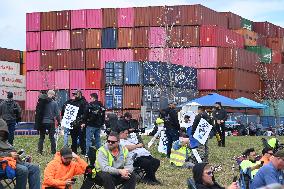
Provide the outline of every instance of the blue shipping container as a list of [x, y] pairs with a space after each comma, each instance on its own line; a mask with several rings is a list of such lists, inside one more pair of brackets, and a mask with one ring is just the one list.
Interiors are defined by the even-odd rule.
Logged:
[[105, 78], [106, 84], [115, 85], [123, 85], [123, 72], [124, 62], [106, 62], [105, 73]]
[[68, 99], [69, 101], [69, 90], [59, 90], [55, 91], [56, 93], [56, 101], [58, 105], [59, 108], [61, 109], [64, 104]]
[[159, 62], [144, 62], [143, 65], [143, 84], [146, 85], [168, 85], [169, 83], [165, 81], [169, 78], [168, 73], [169, 73], [165, 65]]
[[104, 28], [102, 31], [102, 48], [116, 48], [117, 46], [117, 29], [113, 28]]
[[126, 62], [124, 65], [124, 84], [141, 84], [142, 82], [142, 63], [140, 62]]
[[105, 90], [106, 95], [105, 96], [105, 105], [107, 109], [122, 109], [123, 92], [123, 88], [118, 86], [107, 86]]
[[195, 68], [182, 66], [180, 65], [176, 65], [172, 64], [170, 69], [171, 75], [171, 79], [175, 80], [174, 81], [174, 86], [179, 88], [192, 89], [197, 90], [197, 69]]
[[159, 88], [155, 86], [144, 86], [143, 89], [143, 98], [142, 103], [143, 101], [143, 106], [146, 106], [147, 109], [152, 110], [159, 110], [160, 108], [160, 98], [161, 92], [160, 88]]

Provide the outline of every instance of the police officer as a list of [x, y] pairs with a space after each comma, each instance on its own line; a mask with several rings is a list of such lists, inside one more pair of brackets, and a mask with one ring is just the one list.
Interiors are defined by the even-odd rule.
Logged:
[[218, 146], [226, 147], [225, 146], [225, 122], [227, 119], [227, 113], [223, 108], [221, 104], [221, 102], [216, 102], [215, 105], [215, 110], [213, 112], [213, 118], [215, 122], [215, 128], [218, 134], [220, 135], [221, 139], [222, 140], [218, 141]]
[[178, 114], [176, 108], [176, 102], [172, 101], [169, 102], [169, 107], [161, 111], [161, 116], [163, 120], [164, 118], [165, 123], [167, 140], [167, 158], [170, 158], [171, 151], [172, 145], [173, 142], [179, 139], [179, 134], [180, 126], [178, 118]]

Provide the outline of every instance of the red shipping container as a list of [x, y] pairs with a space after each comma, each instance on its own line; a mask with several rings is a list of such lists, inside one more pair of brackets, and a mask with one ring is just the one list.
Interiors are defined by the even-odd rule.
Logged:
[[85, 76], [85, 71], [81, 70], [70, 70], [70, 89], [77, 89], [84, 90], [85, 88], [86, 80]]
[[168, 46], [171, 47], [182, 47], [182, 33], [183, 27], [179, 26], [175, 27], [172, 28], [172, 29], [168, 31], [167, 35], [169, 38]]
[[136, 48], [133, 50], [134, 58], [133, 56], [134, 60], [135, 61], [148, 61], [149, 59], [149, 49], [147, 48]]
[[165, 24], [165, 11], [166, 7], [164, 6], [154, 6], [152, 7], [153, 6], [149, 7], [150, 11], [150, 26], [159, 26], [157, 27], [164, 26]]
[[184, 65], [184, 49], [180, 48], [173, 48], [168, 50], [170, 50], [170, 61], [172, 64], [183, 65]]
[[70, 31], [68, 30], [60, 30], [62, 31], [58, 31], [56, 32], [55, 41], [55, 49], [70, 49]]
[[38, 91], [27, 91], [26, 94], [26, 98], [25, 109], [28, 110], [35, 110], [36, 108], [37, 103], [38, 99], [38, 98], [40, 94]]
[[102, 9], [88, 9], [87, 11], [86, 9], [87, 19], [87, 28], [102, 28]]
[[57, 21], [56, 11], [53, 11], [49, 12], [42, 12], [41, 15], [41, 31], [54, 30], [58, 29], [55, 27], [57, 26], [56, 19]]
[[199, 65], [201, 60], [200, 59], [200, 49], [196, 47], [192, 47], [190, 48], [184, 48], [184, 66], [192, 67], [197, 68], [197, 65]]
[[142, 86], [124, 86], [123, 89], [123, 109], [139, 109], [141, 108], [142, 90]]
[[271, 23], [267, 22], [253, 22], [253, 31], [254, 31], [267, 37], [277, 37], [277, 26]]
[[33, 71], [29, 71], [31, 72], [27, 72], [26, 81], [26, 89], [29, 90], [45, 90], [54, 89], [55, 82], [54, 77], [54, 72], [50, 72], [44, 71], [45, 72]]
[[57, 62], [57, 58], [56, 51], [42, 51], [41, 53], [41, 57], [40, 70], [53, 70], [55, 66], [56, 68]]
[[22, 63], [21, 56], [22, 56], [21, 54], [22, 52], [18, 50], [7, 49], [5, 48], [0, 48], [0, 61], [5, 61], [17, 63]]
[[26, 47], [27, 51], [31, 51], [40, 50], [40, 32], [27, 32], [26, 35]]
[[195, 26], [185, 26], [181, 28], [182, 36], [181, 34], [182, 38], [181, 42], [182, 46], [186, 47], [197, 46], [201, 46], [199, 45], [200, 41], [199, 32], [199, 27]]
[[150, 27], [149, 41], [148, 42], [150, 47], [165, 47], [166, 45], [166, 33], [165, 28], [161, 27]]
[[86, 14], [86, 10], [71, 10], [71, 29], [75, 29], [86, 28], [87, 23]]
[[242, 20], [242, 17], [238, 15], [231, 12], [220, 12], [219, 14], [223, 15], [223, 16], [227, 17], [228, 21], [228, 29], [230, 29], [234, 30], [242, 28], [241, 24]]
[[102, 70], [87, 70], [86, 73], [86, 89], [100, 89], [104, 88], [104, 71]]
[[117, 13], [115, 8], [103, 8], [102, 10], [102, 14], [103, 28], [113, 28], [117, 27]]
[[86, 32], [86, 48], [101, 48], [101, 37], [102, 33], [100, 29], [88, 29]]
[[55, 75], [54, 71], [43, 71], [42, 73], [41, 71], [42, 87], [44, 87], [40, 90], [47, 90], [54, 89], [55, 85]]
[[165, 20], [167, 25], [169, 26], [169, 27], [178, 25], [182, 25], [182, 9], [181, 7], [183, 6], [178, 6], [179, 5], [175, 6], [166, 6], [165, 13], [166, 20]]
[[55, 87], [56, 91], [58, 89], [69, 89], [70, 81], [70, 75], [69, 77], [70, 72], [67, 70], [59, 70], [61, 71], [56, 71], [54, 72], [55, 76]]
[[101, 65], [101, 61], [100, 56], [101, 58], [100, 51], [101, 50], [95, 49], [87, 49], [86, 52], [86, 68], [89, 69], [100, 69]]
[[272, 51], [272, 61], [271, 62], [272, 64], [275, 63], [281, 64], [283, 60], [282, 59], [282, 55], [281, 51], [273, 50]]
[[267, 47], [272, 48], [270, 49], [277, 50], [283, 52], [284, 52], [284, 38], [267, 38]]
[[79, 30], [72, 30], [71, 35], [71, 49], [85, 49], [86, 45], [86, 31], [83, 29]]
[[41, 50], [55, 50], [55, 44], [54, 46], [55, 38], [55, 31], [43, 31], [45, 32], [41, 32]]
[[261, 70], [258, 72], [264, 75], [260, 77], [263, 79], [266, 80], [284, 80], [284, 65], [282, 64], [264, 64], [266, 65], [262, 65], [264, 66], [260, 68], [264, 70]]
[[39, 70], [40, 66], [40, 51], [36, 51], [34, 52], [27, 52], [26, 55], [26, 68], [28, 71], [33, 70]]
[[284, 36], [284, 28], [283, 28], [279, 26], [277, 26], [277, 37], [279, 37], [283, 38]]
[[216, 80], [217, 73], [216, 69], [198, 69], [197, 76], [198, 91], [199, 90], [215, 90], [217, 89], [217, 85]]
[[118, 21], [118, 25], [119, 29], [121, 27], [134, 27], [134, 8], [119, 8], [118, 10], [117, 8]]
[[134, 10], [135, 17], [134, 18], [134, 25], [135, 27], [140, 26], [149, 26], [150, 22], [150, 8], [148, 7], [135, 7]]
[[71, 53], [71, 61], [69, 65], [69, 69], [85, 69], [85, 54], [84, 50], [72, 50]]
[[64, 11], [57, 11], [56, 14], [56, 29], [59, 30], [63, 30], [70, 29], [71, 21], [70, 22], [71, 16], [71, 11], [67, 10], [62, 10]]
[[59, 52], [58, 50], [56, 54], [57, 58], [57, 62], [56, 60], [57, 64], [53, 66], [55, 70], [68, 69], [70, 68], [71, 58], [71, 51], [69, 50], [59, 50]]
[[200, 62], [197, 62], [196, 68], [217, 68], [217, 48], [215, 47], [201, 47], [200, 50]]
[[244, 38], [240, 35], [230, 30], [226, 29], [222, 27], [212, 26], [201, 26], [200, 29], [200, 45], [203, 46], [208, 46], [227, 47], [233, 47], [244, 48]]
[[101, 64], [99, 69], [101, 69], [105, 68], [105, 63], [109, 61], [117, 61], [117, 52], [119, 51], [112, 49], [101, 49]]
[[148, 44], [149, 32], [149, 28], [147, 27], [142, 27], [138, 28], [135, 28], [134, 31], [134, 47], [146, 47], [150, 46]]
[[26, 31], [40, 31], [40, 12], [36, 12], [32, 13], [27, 13], [26, 16]]
[[120, 49], [115, 51], [117, 51], [117, 61], [125, 61], [127, 62], [134, 61], [133, 56], [133, 50], [131, 49]]
[[258, 34], [257, 43], [256, 41], [257, 45], [258, 46], [267, 46], [267, 38], [264, 36], [260, 34]]
[[134, 29], [132, 28], [119, 28], [118, 31], [118, 48], [128, 48], [133, 47], [133, 41]]

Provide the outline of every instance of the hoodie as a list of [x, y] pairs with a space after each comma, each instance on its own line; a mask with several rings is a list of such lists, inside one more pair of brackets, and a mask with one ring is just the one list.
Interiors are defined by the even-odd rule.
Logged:
[[6, 122], [2, 119], [0, 119], [0, 132], [2, 132], [4, 133], [0, 135], [0, 156], [3, 157], [9, 157], [11, 156], [11, 152], [16, 152], [16, 151], [12, 145], [8, 143], [8, 134], [9, 136], [8, 128]]
[[215, 182], [214, 177], [213, 178], [214, 185], [210, 186], [207, 186], [203, 184], [202, 175], [203, 177], [203, 173], [205, 166], [209, 163], [197, 163], [193, 168], [192, 170], [193, 174], [193, 178], [195, 182], [196, 186], [196, 188], [201, 189], [225, 189], [225, 188], [220, 186], [220, 185]]
[[0, 104], [0, 117], [6, 121], [17, 121], [17, 117], [16, 114], [20, 114], [21, 113], [21, 109], [18, 103], [16, 102], [12, 99], [8, 99], [4, 101]]
[[57, 152], [55, 155], [53, 160], [49, 163], [48, 164], [44, 171], [44, 177], [43, 181], [42, 188], [50, 187], [54, 187], [60, 189], [65, 189], [66, 181], [73, 178], [73, 177], [77, 175], [84, 174], [85, 170], [88, 165], [84, 160], [79, 157], [76, 161], [71, 161], [71, 163], [67, 166], [62, 163], [60, 152]]

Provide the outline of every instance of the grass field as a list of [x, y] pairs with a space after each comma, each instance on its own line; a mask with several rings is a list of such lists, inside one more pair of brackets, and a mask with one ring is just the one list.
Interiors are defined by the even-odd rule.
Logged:
[[[262, 146], [261, 141], [261, 137], [241, 136], [243, 137], [226, 137], [226, 148], [216, 146], [216, 140], [214, 139], [209, 140], [209, 162], [213, 165], [222, 165], [223, 170], [215, 174], [216, 179], [220, 184], [225, 185], [229, 184], [232, 180], [233, 176], [238, 174], [238, 169], [237, 165], [234, 171], [232, 168], [235, 162], [232, 158], [241, 154], [246, 148], [253, 147], [255, 148], [257, 153], [261, 155]], [[188, 177], [192, 175], [191, 170], [187, 169], [180, 169], [170, 166], [168, 158], [162, 157], [157, 151], [157, 149], [154, 145], [151, 149], [153, 156], [161, 160], [161, 165], [157, 172], [157, 178], [164, 184], [161, 186], [153, 186], [142, 184], [138, 184], [137, 188], [140, 189], [146, 188], [153, 189], [167, 188], [176, 189], [183, 189], [187, 188], [186, 181]], [[15, 141], [15, 146], [17, 150], [25, 149], [26, 153], [32, 155], [34, 162], [39, 164], [41, 169], [41, 178], [43, 178], [43, 172], [46, 165], [53, 157], [50, 152], [50, 143], [48, 137], [45, 142], [44, 151], [43, 155], [37, 154], [37, 148], [38, 136], [16, 136]], [[79, 189], [81, 185], [82, 181], [82, 176], [79, 176], [77, 184], [72, 188]], [[59, 141], [59, 148], [61, 148], [63, 141], [63, 137], [61, 137]], [[284, 143], [284, 137], [279, 137], [280, 143]], [[145, 144], [150, 138], [145, 136], [144, 140]]]

